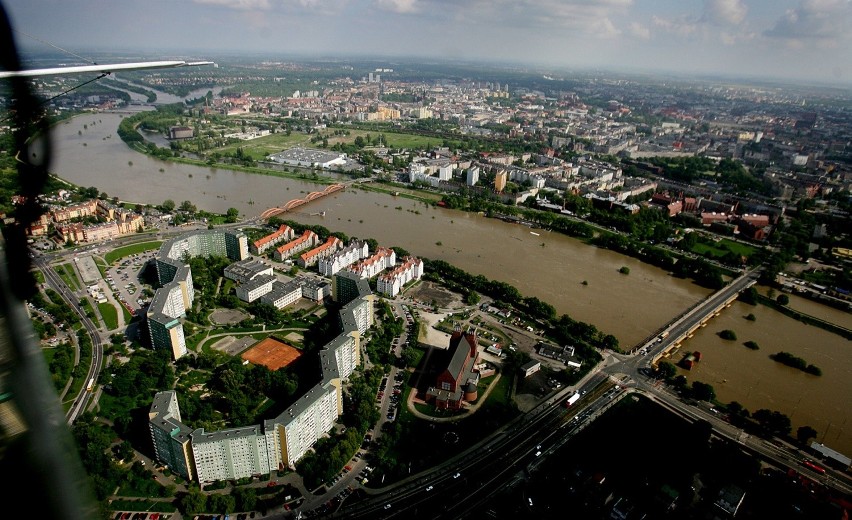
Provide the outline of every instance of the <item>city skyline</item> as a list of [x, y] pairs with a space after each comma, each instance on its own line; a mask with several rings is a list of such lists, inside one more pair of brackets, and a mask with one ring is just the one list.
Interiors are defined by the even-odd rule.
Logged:
[[194, 52], [200, 59], [215, 53], [357, 57], [374, 56], [506, 62], [563, 68], [590, 68], [628, 72], [676, 71], [688, 74], [707, 74], [828, 83], [844, 86], [852, 85], [852, 58], [847, 51], [852, 39], [843, 29], [852, 19], [851, 0], [781, 0], [777, 2], [749, 2], [745, 0], [661, 1], [651, 5], [635, 0], [472, 1], [457, 3], [435, 0], [196, 0], [139, 3], [122, 1], [105, 4], [96, 0], [81, 0], [71, 3], [48, 0], [31, 2], [12, 0], [5, 4], [22, 49], [31, 52], [61, 49], [86, 59], [86, 53], [100, 50], [142, 53]]

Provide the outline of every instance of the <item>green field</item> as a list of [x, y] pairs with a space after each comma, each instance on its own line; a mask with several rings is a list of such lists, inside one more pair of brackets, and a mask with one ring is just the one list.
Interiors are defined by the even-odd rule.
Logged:
[[54, 269], [59, 275], [68, 287], [75, 291], [81, 289], [81, 284], [74, 271], [74, 267], [69, 264], [61, 264], [54, 267]]
[[712, 256], [722, 258], [730, 252], [749, 258], [756, 250], [751, 246], [727, 239], [722, 239], [714, 243], [698, 242], [692, 249], [693, 253], [703, 256], [709, 252]]
[[124, 318], [125, 324], [129, 324], [132, 321], [133, 317], [124, 305], [121, 305], [121, 309]]
[[137, 244], [134, 244], [118, 248], [106, 254], [104, 258], [106, 262], [110, 265], [127, 256], [159, 248], [163, 241], [153, 241], [151, 242], [145, 242]]
[[113, 304], [106, 302], [108, 303], [98, 303], [98, 309], [104, 322], [104, 323], [108, 330], [113, 330], [118, 328], [118, 323], [117, 312]]
[[310, 136], [302, 133], [295, 132], [288, 136], [284, 133], [278, 133], [247, 141], [242, 141], [238, 143], [225, 146], [213, 150], [224, 154], [236, 152], [237, 148], [241, 148], [245, 154], [255, 160], [260, 161], [264, 160], [269, 155], [280, 152], [285, 149], [298, 146], [309, 147], [314, 147], [310, 143]]
[[[264, 160], [267, 156], [289, 148], [298, 146], [321, 149], [320, 143], [311, 144], [311, 135], [295, 132], [288, 136], [284, 133], [278, 133], [251, 140], [225, 146], [214, 150], [223, 154], [236, 152], [237, 148], [241, 148], [243, 153], [258, 161]], [[379, 134], [383, 134], [389, 148], [403, 148], [410, 149], [415, 148], [426, 149], [441, 145], [443, 141], [439, 138], [403, 133], [371, 131], [363, 130], [349, 130], [349, 136], [339, 136], [329, 135], [335, 130], [330, 129], [320, 132], [320, 135], [328, 135], [328, 148], [338, 143], [347, 144], [352, 144], [358, 136], [365, 138], [368, 134], [375, 139]]]
[[92, 257], [99, 271], [102, 278], [106, 278], [106, 272], [107, 266], [104, 262], [104, 260], [99, 257], [95, 256]]

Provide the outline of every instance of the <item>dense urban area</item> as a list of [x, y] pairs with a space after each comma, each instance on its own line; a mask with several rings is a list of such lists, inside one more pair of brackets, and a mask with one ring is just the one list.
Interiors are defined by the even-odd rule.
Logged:
[[[278, 205], [266, 208], [260, 193], [219, 212], [204, 194], [189, 188], [162, 200], [124, 200], [105, 185], [78, 185], [57, 161], [37, 203], [44, 211], [25, 225], [37, 292], [25, 302], [49, 372], [46, 382], [58, 394], [101, 519], [206, 518], [563, 518], [568, 510], [579, 518], [844, 518], [852, 507], [851, 440], [844, 414], [819, 426], [800, 422], [801, 412], [766, 401], [754, 410], [716, 395], [725, 373], [701, 380], [707, 352], [694, 337], [735, 304], [748, 310], [714, 336], [785, 366], [781, 377], [819, 384], [819, 379], [848, 378], [852, 304], [852, 94], [848, 89], [800, 84], [522, 69], [475, 64], [360, 61], [265, 61], [218, 59], [215, 66], [120, 73], [92, 82], [77, 76], [46, 76], [32, 81], [56, 131], [74, 123], [80, 129], [54, 148], [106, 146], [86, 137], [112, 113], [122, 116], [100, 141], [121, 141], [139, 157], [160, 160], [162, 176], [174, 165], [194, 166], [199, 177], [223, 169], [281, 180]], [[607, 276], [630, 278], [639, 262], [701, 289], [688, 306], [671, 308], [638, 339], [612, 332], [615, 315], [581, 320], [528, 291], [532, 276], [569, 288], [564, 274], [538, 271], [534, 260], [556, 235], [570, 237], [573, 245], [618, 253], [622, 266]], [[448, 230], [465, 216], [523, 231], [529, 272], [486, 276], [475, 266], [457, 264], [438, 240], [427, 252], [388, 242], [381, 222], [366, 237], [342, 231], [343, 220], [324, 219], [329, 202], [353, 195], [383, 199], [383, 219], [437, 212]], [[31, 200], [18, 177], [13, 125], [0, 118], [0, 213], [5, 231], [20, 225]], [[831, 338], [847, 348], [831, 366], [818, 361], [820, 344], [790, 352], [751, 332], [768, 314]], [[3, 470], [29, 465], [6, 432]], [[830, 406], [847, 414], [849, 395], [841, 385]], [[3, 432], [16, 431], [14, 414], [3, 411]], [[596, 291], [594, 280], [577, 277], [569, 283]], [[27, 492], [27, 471], [10, 490]], [[132, 160], [112, 165], [114, 170], [139, 168]]]

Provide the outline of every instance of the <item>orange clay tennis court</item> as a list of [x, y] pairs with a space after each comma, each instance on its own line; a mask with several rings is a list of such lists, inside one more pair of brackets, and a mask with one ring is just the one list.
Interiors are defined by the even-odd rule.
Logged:
[[242, 358], [256, 365], [262, 365], [273, 371], [291, 364], [297, 360], [302, 355], [301, 351], [272, 337], [270, 337], [261, 341], [242, 354]]

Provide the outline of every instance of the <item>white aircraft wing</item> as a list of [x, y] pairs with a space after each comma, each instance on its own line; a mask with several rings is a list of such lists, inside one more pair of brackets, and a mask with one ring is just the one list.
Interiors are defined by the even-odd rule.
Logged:
[[61, 67], [15, 71], [0, 71], [0, 79], [15, 77], [30, 77], [60, 75], [83, 73], [102, 73], [109, 74], [117, 71], [171, 68], [190, 66], [209, 65], [218, 66], [213, 62], [208, 61], [194, 62], [189, 62], [178, 60], [171, 61], [158, 61], [112, 64]]

